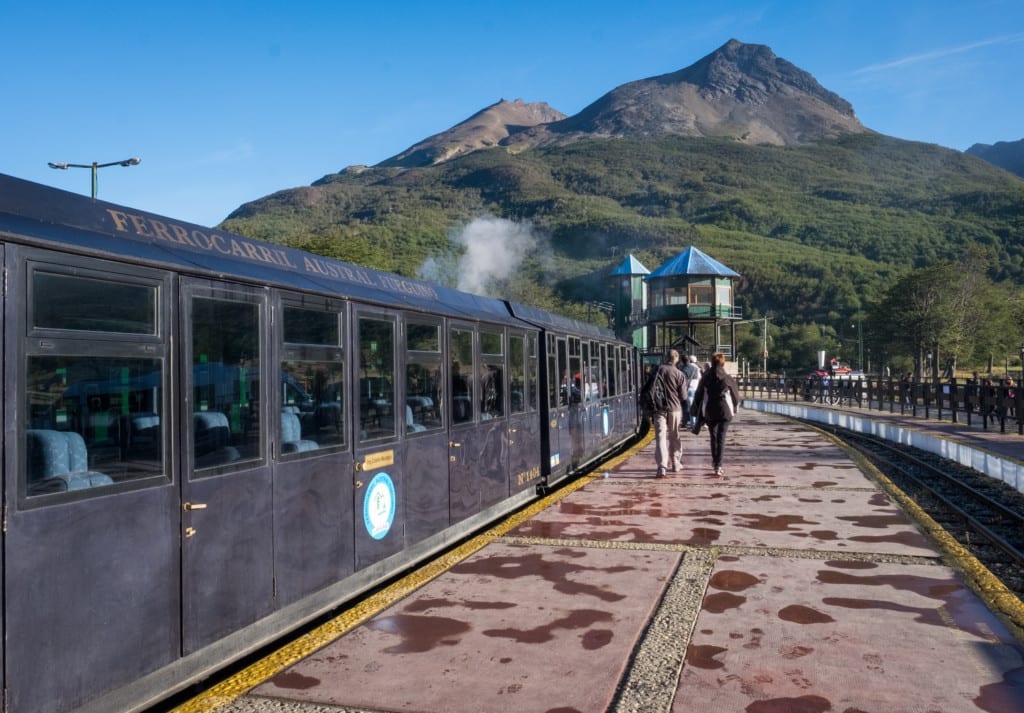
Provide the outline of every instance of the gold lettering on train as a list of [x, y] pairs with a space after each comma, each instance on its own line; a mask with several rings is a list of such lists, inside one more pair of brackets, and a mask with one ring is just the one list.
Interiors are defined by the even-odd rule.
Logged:
[[518, 486], [524, 485], [534, 480], [539, 479], [541, 474], [539, 465], [523, 472], [518, 473], [515, 477]]
[[168, 223], [143, 215], [106, 208], [115, 232], [127, 234], [150, 241], [162, 241], [190, 247], [196, 250], [230, 255], [246, 261], [265, 263], [324, 276], [336, 280], [365, 285], [369, 287], [436, 300], [440, 298], [434, 287], [395, 276], [378, 274], [355, 267], [339, 264], [329, 260], [303, 255], [301, 267], [293, 263], [287, 250], [213, 233], [207, 233], [195, 228], [190, 229], [172, 222]]
[[389, 466], [394, 464], [394, 450], [389, 450], [376, 453], [367, 454], [363, 461], [362, 467], [364, 471]]

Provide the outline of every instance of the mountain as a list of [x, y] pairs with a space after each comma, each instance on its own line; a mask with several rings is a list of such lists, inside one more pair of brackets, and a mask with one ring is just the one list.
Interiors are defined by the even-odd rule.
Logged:
[[383, 167], [410, 167], [434, 165], [474, 150], [496, 146], [512, 134], [535, 125], [562, 120], [566, 116], [542, 102], [526, 103], [519, 99], [510, 102], [503, 99], [447, 130], [429, 137], [400, 153], [377, 165]]
[[966, 153], [976, 156], [1019, 176], [1024, 177], [1024, 139], [1011, 142], [998, 142], [993, 145], [977, 143], [967, 149]]
[[[281, 191], [238, 207], [223, 224], [224, 229], [411, 276], [468, 255], [465, 228], [509, 230], [496, 237], [505, 241], [531, 233], [533, 246], [495, 286], [495, 294], [585, 318], [583, 304], [607, 299], [606, 271], [631, 252], [651, 269], [692, 244], [742, 275], [736, 301], [747, 313], [771, 314], [774, 324], [831, 323], [838, 330], [908, 271], [981, 250], [984, 269], [994, 279], [1024, 283], [1024, 181], [974, 156], [938, 146], [884, 136], [862, 127], [849, 103], [819, 85], [810, 74], [775, 56], [768, 47], [731, 42], [684, 70], [619, 86], [571, 117], [561, 116], [547, 105], [500, 101], [456, 126], [427, 139], [376, 166], [349, 167], [306, 186]], [[430, 279], [449, 280], [433, 271]]]
[[611, 91], [574, 116], [514, 133], [503, 141], [502, 145], [530, 146], [566, 143], [583, 138], [646, 138], [663, 136], [728, 137], [744, 143], [792, 146], [813, 143], [844, 134], [867, 132], [846, 100], [823, 88], [810, 74], [778, 57], [767, 46], [742, 43], [734, 39], [691, 66], [673, 73], [627, 83]]
[[570, 118], [544, 104], [500, 101], [446, 131], [433, 135], [381, 163], [379, 167], [417, 167], [434, 165], [471, 151], [501, 145], [517, 151], [544, 145], [563, 145], [579, 140], [599, 138], [649, 138], [665, 136], [726, 137], [745, 143], [791, 146], [808, 144], [845, 134], [868, 132], [856, 117], [850, 103], [822, 87], [813, 76], [776, 55], [765, 45], [745, 44], [733, 39], [690, 67], [671, 73], [627, 83], [609, 92]]

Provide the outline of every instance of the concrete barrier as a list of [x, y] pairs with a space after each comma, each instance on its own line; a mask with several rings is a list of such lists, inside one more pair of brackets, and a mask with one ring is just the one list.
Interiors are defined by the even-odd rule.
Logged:
[[872, 420], [861, 415], [819, 408], [792, 402], [744, 400], [743, 407], [762, 412], [781, 415], [833, 426], [878, 437], [892, 442], [910, 446], [951, 460], [999, 480], [1024, 493], [1024, 465], [1010, 458], [987, 452], [978, 448], [900, 425]]

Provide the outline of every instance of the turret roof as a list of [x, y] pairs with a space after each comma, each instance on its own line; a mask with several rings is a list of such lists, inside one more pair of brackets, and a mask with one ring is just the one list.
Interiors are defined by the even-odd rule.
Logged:
[[683, 252], [663, 264], [649, 274], [649, 278], [654, 278], [684, 276], [704, 276], [741, 277], [736, 272], [710, 257], [695, 247], [690, 246]]
[[614, 275], [646, 275], [651, 272], [630, 253], [625, 260], [620, 265], [609, 274]]

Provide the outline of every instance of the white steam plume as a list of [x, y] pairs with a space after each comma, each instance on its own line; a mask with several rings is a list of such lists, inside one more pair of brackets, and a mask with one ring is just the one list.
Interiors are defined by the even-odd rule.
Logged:
[[420, 277], [427, 280], [455, 285], [460, 290], [482, 295], [486, 295], [495, 282], [509, 278], [519, 268], [528, 252], [537, 246], [538, 240], [530, 223], [519, 223], [491, 216], [486, 216], [475, 219], [459, 232], [450, 235], [450, 240], [464, 249], [456, 264], [453, 258], [429, 258], [419, 270]]

